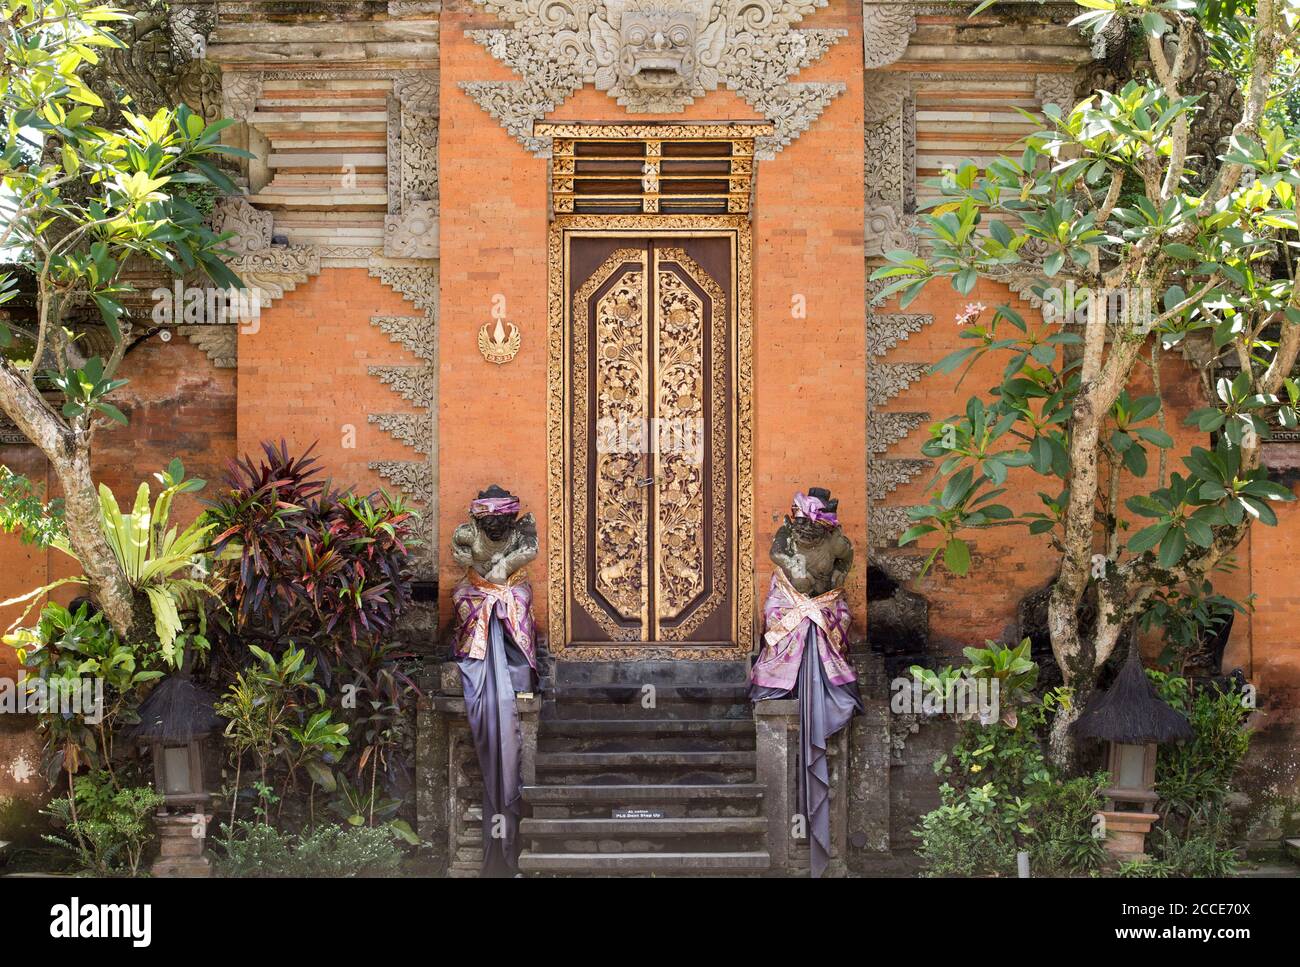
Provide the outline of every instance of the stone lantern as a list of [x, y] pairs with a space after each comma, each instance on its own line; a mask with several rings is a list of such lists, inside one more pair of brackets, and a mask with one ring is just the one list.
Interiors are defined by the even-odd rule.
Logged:
[[160, 837], [160, 856], [151, 869], [156, 876], [207, 876], [211, 870], [203, 850], [211, 796], [204, 783], [204, 756], [206, 739], [221, 728], [221, 719], [215, 714], [212, 696], [190, 679], [187, 656], [185, 667], [163, 680], [141, 704], [139, 722], [130, 737], [150, 750], [156, 791], [165, 799], [155, 818]]
[[1145, 837], [1160, 815], [1152, 811], [1158, 797], [1155, 788], [1155, 773], [1158, 745], [1192, 738], [1192, 728], [1186, 717], [1159, 698], [1144, 670], [1134, 635], [1127, 657], [1111, 687], [1094, 698], [1075, 724], [1076, 736], [1099, 739], [1108, 743], [1107, 767], [1112, 785], [1102, 790], [1107, 806], [1102, 813], [1105, 824], [1107, 850], [1119, 860], [1146, 860]]

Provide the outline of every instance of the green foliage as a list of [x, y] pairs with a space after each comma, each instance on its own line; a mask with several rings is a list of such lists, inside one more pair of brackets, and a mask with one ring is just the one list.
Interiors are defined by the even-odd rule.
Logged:
[[0, 532], [19, 534], [23, 543], [44, 549], [66, 540], [66, 529], [63, 517], [63, 500], [59, 497], [44, 503], [36, 485], [24, 476], [15, 474], [7, 467], [0, 464]]
[[[1253, 607], [1253, 595], [1243, 603], [1223, 594], [1216, 593], [1209, 579], [1161, 588], [1155, 592], [1140, 620], [1139, 628], [1144, 632], [1161, 632], [1166, 644], [1158, 659], [1159, 664], [1176, 674], [1181, 674], [1188, 659], [1201, 651], [1211, 637], [1219, 634], [1234, 612], [1245, 613]], [[1226, 571], [1233, 569], [1231, 559], [1220, 563], [1219, 570]]]
[[224, 733], [236, 772], [236, 787], [232, 794], [232, 824], [240, 793], [238, 782], [245, 756], [252, 755], [261, 782], [258, 797], [263, 816], [270, 808], [271, 773], [278, 769], [283, 773], [283, 787], [277, 799], [283, 808], [283, 793], [296, 784], [299, 771], [306, 771], [313, 785], [332, 790], [336, 787], [333, 769], [342, 750], [348, 746], [348, 724], [334, 721], [332, 711], [325, 707], [326, 691], [315, 681], [316, 661], [306, 661], [306, 653], [292, 644], [278, 657], [253, 645], [248, 647], [259, 663], [240, 672], [215, 709], [228, 722]]
[[[164, 487], [150, 508], [150, 485], [141, 482], [131, 513], [123, 514], [112, 492], [102, 483], [99, 488], [100, 526], [108, 545], [133, 592], [146, 595], [155, 618], [155, 631], [163, 656], [172, 667], [179, 667], [181, 652], [176, 643], [185, 628], [180, 614], [199, 596], [213, 593], [201, 579], [204, 538], [212, 526], [198, 521], [178, 533], [177, 528], [168, 528], [172, 503], [177, 494], [197, 492], [206, 484], [202, 479], [185, 479], [183, 463], [174, 458], [164, 472], [153, 475]], [[85, 576], [61, 579], [1, 603], [0, 607], [31, 601], [17, 621], [23, 621], [37, 600], [58, 587], [69, 584], [90, 584]], [[53, 538], [50, 545], [75, 558], [64, 533]]]
[[[1040, 701], [1024, 700], [1017, 716], [986, 725], [972, 719], [963, 723], [955, 747], [935, 763], [935, 772], [943, 778], [940, 807], [923, 816], [914, 835], [921, 841], [917, 851], [929, 876], [993, 876], [1014, 874], [1017, 851], [1028, 851], [1035, 876], [1081, 874], [1097, 869], [1105, 856], [1100, 840], [1095, 837], [1093, 818], [1101, 809], [1105, 774], [1065, 779], [1044, 755], [1044, 738], [1050, 717], [1066, 699], [1063, 693], [1053, 690]], [[1037, 666], [1027, 658], [1027, 643], [1010, 650], [990, 644], [988, 649], [967, 649], [972, 664], [962, 672], [981, 677], [997, 677], [998, 672], [1015, 684], [1006, 686], [1010, 693], [1028, 689], [1037, 676]]]
[[969, 674], [971, 678], [987, 680], [998, 683], [998, 702], [1010, 706], [1024, 700], [1032, 691], [1037, 683], [1038, 665], [1030, 658], [1031, 640], [1026, 637], [1017, 647], [1005, 647], [990, 640], [984, 648], [964, 648], [963, 653], [970, 663]]
[[[922, 452], [940, 461], [931, 500], [908, 511], [913, 523], [899, 541], [936, 540], [925, 567], [939, 559], [957, 576], [968, 572], [971, 555], [965, 530], [1019, 524], [1061, 546], [1069, 508], [1064, 494], [1095, 479], [1072, 465], [1072, 435], [1081, 414], [1106, 413], [1094, 454], [1107, 468], [1116, 504], [1122, 476], [1146, 478], [1151, 455], [1159, 455], [1159, 478], [1123, 504], [1133, 517], [1106, 521], [1109, 528], [1134, 531], [1125, 543], [1130, 562], [1108, 549], [1110, 566], [1139, 561], [1165, 569], [1216, 557], [1215, 539], [1236, 539], [1249, 522], [1277, 523], [1271, 503], [1294, 499], [1255, 464], [1256, 445], [1277, 425], [1294, 428], [1300, 415], [1300, 387], [1272, 364], [1282, 344], [1275, 331], [1300, 325], [1300, 291], [1295, 288], [1300, 139], [1277, 120], [1289, 116], [1272, 99], [1259, 131], [1235, 136], [1221, 156], [1180, 164], [1189, 124], [1203, 108], [1201, 92], [1144, 74], [1115, 92], [1101, 91], [1067, 111], [1047, 104], [1044, 129], [1025, 139], [1018, 154], [997, 158], [982, 170], [970, 163], [933, 184], [944, 196], [920, 221], [918, 252], [893, 250], [871, 278], [887, 282], [880, 298], [896, 295], [904, 308], [934, 280], [945, 279], [960, 294], [970, 294], [980, 277], [1002, 277], [1010, 270], [1039, 275], [1034, 291], [1045, 300], [1043, 325], [1028, 324], [1010, 305], [997, 306], [988, 319], [978, 303], [959, 316], [960, 338], [970, 343], [934, 365], [935, 373], [966, 372], [983, 360], [1005, 360], [997, 385], [932, 430]], [[1079, 0], [1085, 10], [1075, 23], [1097, 31], [1118, 17], [1143, 43], [1183, 29], [1233, 70], [1245, 90], [1255, 70], [1276, 97], [1289, 89], [1277, 80], [1296, 76], [1295, 36], [1284, 18], [1265, 27], [1258, 18], [1225, 15], [1233, 0], [1183, 0], [1155, 4], [1108, 0]], [[1165, 465], [1175, 441], [1166, 428], [1162, 395], [1133, 396], [1127, 387], [1142, 344], [1154, 337], [1152, 362], [1195, 332], [1209, 337], [1216, 356], [1244, 366], [1235, 378], [1218, 378], [1216, 405], [1191, 414], [1188, 423], [1218, 436], [1213, 448], [1198, 448], [1182, 460], [1185, 471], [1166, 479]], [[1057, 483], [1040, 495], [1045, 510], [1024, 513], [1000, 502], [1009, 472], [1022, 467]], [[1095, 326], [1085, 330], [1110, 390], [1090, 380], [1088, 406], [1080, 407], [1081, 336], [1058, 323], [1099, 320], [1114, 338], [1102, 341]], [[1147, 592], [1148, 580], [1117, 583], [1130, 598]], [[1278, 66], [1253, 55], [1274, 46], [1282, 52]], [[1115, 294], [1123, 311], [1111, 312]], [[1216, 194], [1206, 198], [1206, 177]]]
[[[37, 682], [48, 699], [94, 696], [96, 701], [82, 701], [78, 715], [49, 703], [37, 713], [37, 727], [45, 742], [45, 772], [52, 786], [63, 770], [74, 775], [85, 766], [112, 771], [114, 756], [113, 738], [118, 730], [138, 721], [137, 711], [144, 685], [163, 676], [163, 660], [160, 652], [123, 643], [100, 614], [91, 615], [83, 602], [75, 612], [49, 601], [34, 628], [22, 628], [3, 639], [17, 650], [18, 661], [32, 681], [27, 686], [34, 690]], [[94, 686], [102, 682], [102, 694]]]
[[226, 855], [217, 867], [222, 875], [232, 877], [371, 877], [397, 875], [402, 855], [394, 831], [387, 827], [341, 827], [333, 825], [321, 825], [297, 835], [282, 833], [266, 823], [252, 823], [240, 820], [219, 842]]
[[54, 799], [48, 805], [48, 815], [67, 832], [62, 836], [52, 835], [44, 837], [47, 841], [71, 853], [83, 874], [98, 876], [138, 876], [145, 850], [152, 838], [151, 815], [164, 801], [151, 787], [117, 788], [110, 773], [101, 771], [79, 776], [74, 783], [74, 798]]

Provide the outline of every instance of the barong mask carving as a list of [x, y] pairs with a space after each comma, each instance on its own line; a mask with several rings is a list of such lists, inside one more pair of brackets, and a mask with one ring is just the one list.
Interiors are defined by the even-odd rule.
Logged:
[[837, 82], [797, 82], [792, 79], [821, 56], [847, 32], [841, 29], [795, 29], [798, 24], [828, 0], [474, 0], [479, 6], [510, 24], [508, 29], [472, 29], [466, 33], [516, 73], [520, 80], [462, 82], [462, 88], [531, 151], [549, 157], [550, 139], [533, 137], [533, 126], [585, 84], [594, 84], [633, 113], [677, 113], [710, 91], [725, 88], [735, 92], [777, 127], [774, 135], [757, 140], [756, 156], [767, 159], [805, 131], [846, 86]]
[[630, 3], [606, 3], [607, 20], [597, 11], [590, 19], [591, 39], [598, 66], [595, 79], [596, 89], [607, 90], [631, 110], [641, 112], [676, 110], [703, 94], [707, 81], [716, 86], [720, 44], [725, 37], [725, 20], [700, 24], [702, 10], [681, 4], [634, 0]]

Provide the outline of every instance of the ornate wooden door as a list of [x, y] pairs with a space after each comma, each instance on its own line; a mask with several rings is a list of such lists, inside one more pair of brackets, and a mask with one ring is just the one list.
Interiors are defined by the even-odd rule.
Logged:
[[734, 247], [732, 238], [715, 236], [652, 237], [582, 236], [567, 238], [567, 397], [566, 458], [568, 535], [566, 603], [569, 643], [651, 643], [682, 646], [735, 643], [735, 498]]

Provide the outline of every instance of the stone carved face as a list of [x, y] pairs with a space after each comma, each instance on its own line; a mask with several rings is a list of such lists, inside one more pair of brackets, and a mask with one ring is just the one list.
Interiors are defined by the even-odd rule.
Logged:
[[696, 14], [691, 10], [633, 10], [624, 11], [619, 32], [620, 40], [618, 73], [626, 86], [644, 91], [663, 92], [690, 88], [695, 78], [696, 68]]

